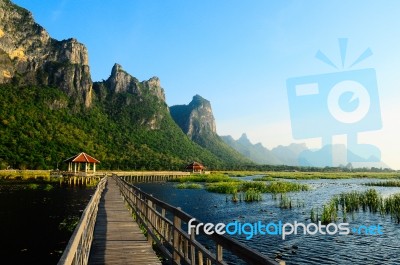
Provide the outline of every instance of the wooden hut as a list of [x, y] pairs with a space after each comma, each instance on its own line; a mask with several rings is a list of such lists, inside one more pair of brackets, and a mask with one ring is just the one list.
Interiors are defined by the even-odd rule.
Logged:
[[186, 170], [190, 172], [195, 173], [201, 174], [204, 173], [205, 167], [201, 164], [197, 162], [193, 162], [189, 164], [185, 167]]
[[94, 174], [96, 171], [96, 164], [100, 163], [100, 161], [93, 157], [83, 152], [80, 153], [69, 158], [63, 162], [68, 163], [68, 172], [73, 172], [77, 173], [77, 172], [81, 171], [81, 166], [82, 166], [85, 173], [87, 173], [91, 170], [91, 166]]

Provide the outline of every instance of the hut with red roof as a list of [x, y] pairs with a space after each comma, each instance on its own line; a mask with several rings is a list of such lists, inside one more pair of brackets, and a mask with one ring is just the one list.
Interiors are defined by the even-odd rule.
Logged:
[[186, 170], [191, 172], [194, 173], [204, 173], [205, 167], [201, 164], [197, 162], [193, 162], [191, 163], [185, 167]]
[[80, 153], [69, 158], [63, 162], [68, 163], [68, 172], [75, 172], [75, 173], [81, 170], [81, 165], [83, 165], [84, 172], [86, 173], [91, 170], [90, 169], [92, 165], [93, 173], [97, 172], [96, 171], [96, 164], [101, 162], [100, 161], [93, 157], [83, 152]]

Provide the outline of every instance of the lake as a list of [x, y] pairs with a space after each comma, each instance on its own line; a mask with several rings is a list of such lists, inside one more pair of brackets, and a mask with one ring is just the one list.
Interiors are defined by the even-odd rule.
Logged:
[[[188, 213], [203, 222], [219, 223], [221, 222], [226, 224], [235, 221], [253, 223], [259, 221], [265, 223], [282, 221], [291, 223], [295, 221], [309, 223], [311, 208], [321, 208], [324, 203], [328, 202], [330, 198], [337, 194], [354, 190], [361, 191], [374, 188], [384, 196], [400, 192], [400, 188], [388, 187], [369, 187], [362, 184], [369, 182], [383, 181], [375, 179], [350, 179], [338, 180], [319, 179], [315, 180], [287, 180], [302, 183], [308, 184], [314, 189], [304, 192], [288, 193], [295, 206], [291, 209], [280, 209], [278, 200], [274, 200], [270, 194], [263, 194], [263, 201], [250, 203], [242, 202], [233, 203], [225, 194], [211, 193], [203, 189], [195, 190], [181, 190], [174, 187], [177, 183], [143, 183], [137, 185], [144, 191], [152, 194], [157, 198], [181, 208]], [[256, 235], [247, 241], [245, 235], [235, 236], [236, 239], [272, 258], [279, 256], [289, 264], [400, 264], [400, 226], [388, 216], [382, 216], [378, 214], [359, 212], [354, 214], [349, 214], [347, 222], [350, 228], [357, 227], [361, 225], [381, 225], [383, 235], [369, 235], [354, 233], [347, 235], [289, 235], [284, 241], [280, 235]], [[230, 258], [232, 264], [238, 264], [234, 259]], [[253, 177], [240, 178], [251, 181]]]
[[66, 246], [73, 231], [73, 224], [77, 222], [81, 214], [94, 191], [94, 187], [70, 187], [62, 186], [58, 183], [50, 182], [30, 182], [29, 181], [0, 181], [0, 241], [1, 245], [0, 252], [3, 264], [56, 264], [61, 256]]

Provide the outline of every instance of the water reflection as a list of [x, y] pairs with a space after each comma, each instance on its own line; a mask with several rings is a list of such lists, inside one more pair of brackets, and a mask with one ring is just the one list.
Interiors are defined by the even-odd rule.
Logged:
[[70, 225], [79, 217], [93, 193], [94, 188], [76, 187], [62, 187], [57, 183], [29, 183], [26, 181], [2, 181], [0, 184], [0, 254], [2, 258], [2, 264], [56, 264], [61, 256], [63, 251], [67, 244], [72, 233]]

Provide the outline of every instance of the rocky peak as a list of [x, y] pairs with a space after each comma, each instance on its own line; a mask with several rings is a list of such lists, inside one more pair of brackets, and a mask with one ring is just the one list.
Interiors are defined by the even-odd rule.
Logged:
[[183, 105], [171, 106], [170, 111], [172, 116], [175, 121], [188, 136], [192, 139], [200, 135], [209, 134], [216, 135], [216, 126], [215, 119], [212, 112], [211, 104], [209, 101], [198, 95], [195, 95], [189, 105]]
[[251, 143], [249, 139], [248, 138], [246, 133], [243, 133], [239, 139], [238, 140], [239, 143], [247, 145], [251, 145]]
[[157, 97], [160, 101], [165, 102], [165, 96], [163, 88], [161, 86], [160, 81], [158, 77], [153, 77], [146, 81], [139, 82], [136, 78], [132, 76], [123, 70], [122, 66], [118, 64], [114, 64], [111, 73], [110, 77], [107, 79], [106, 83], [110, 91], [115, 93], [128, 92], [135, 94], [140, 96], [147, 92]]
[[128, 91], [135, 94], [140, 94], [140, 90], [138, 89], [137, 84], [138, 81], [122, 69], [122, 66], [118, 64], [114, 64], [113, 68], [112, 69], [110, 77], [107, 79], [106, 83], [108, 84], [108, 88], [113, 92], [118, 93], [124, 92], [128, 92]]
[[149, 90], [150, 94], [154, 95], [155, 96], [161, 101], [165, 102], [165, 94], [164, 90], [161, 86], [161, 83], [159, 78], [157, 77], [153, 77], [148, 80], [143, 82], [142, 83], [145, 88]]
[[30, 12], [14, 4], [7, 0], [0, 0], [0, 18], [1, 22], [0, 29], [0, 83], [7, 83], [12, 82], [18, 85], [47, 85], [60, 87], [69, 97], [74, 97], [77, 104], [83, 104], [87, 107], [91, 106], [92, 96], [92, 82], [88, 62], [88, 53], [86, 47], [75, 39], [71, 39], [60, 41], [51, 38], [45, 29], [35, 22]]

